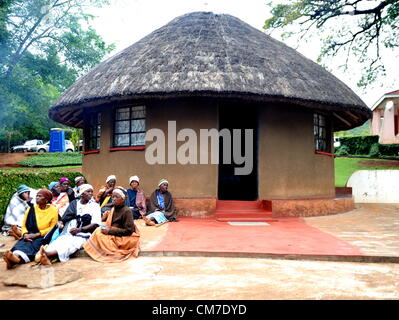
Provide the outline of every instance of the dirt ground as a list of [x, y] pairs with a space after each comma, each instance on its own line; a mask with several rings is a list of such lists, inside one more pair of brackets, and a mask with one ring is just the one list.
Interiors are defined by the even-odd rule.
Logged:
[[10, 287], [0, 284], [0, 299], [37, 299], [41, 300], [52, 299], [62, 300], [67, 299], [120, 299], [124, 300], [135, 299], [199, 300], [214, 299], [230, 300], [243, 299], [313, 299], [399, 299], [399, 264], [368, 264], [341, 262], [295, 261], [245, 258], [199, 257], [140, 257], [117, 264], [108, 264], [95, 262], [89, 258], [75, 258], [66, 263], [55, 264], [51, 271], [42, 270], [38, 267], [30, 265], [19, 266], [19, 270], [5, 271], [4, 261], [0, 263], [0, 279], [2, 280], [17, 272], [40, 273], [42, 277], [65, 270], [79, 270], [80, 278], [68, 284], [40, 289], [30, 289], [23, 287]]
[[25, 158], [35, 154], [37, 154], [33, 152], [28, 152], [30, 153], [0, 153], [0, 168], [6, 168], [20, 167], [22, 166], [17, 163]]
[[[151, 256], [143, 256], [120, 263], [110, 264], [96, 262], [86, 256], [80, 256], [72, 259], [66, 263], [56, 263], [51, 268], [40, 267], [32, 263], [19, 266], [12, 270], [6, 270], [4, 261], [0, 260], [0, 300], [23, 300], [34, 299], [42, 300], [55, 299], [60, 300], [81, 299], [94, 300], [98, 299], [121, 300], [240, 300], [292, 300], [381, 299], [399, 299], [399, 263], [365, 263], [322, 261], [285, 260], [261, 258], [229, 257]], [[349, 240], [358, 242], [366, 238], [356, 238], [356, 230], [363, 236], [366, 226], [366, 221], [371, 221], [373, 211], [376, 219], [380, 219], [383, 211], [393, 221], [396, 206], [368, 208], [371, 212], [355, 231], [352, 226], [361, 218], [361, 209], [342, 215], [315, 218], [311, 219], [312, 225], [317, 224], [327, 232], [348, 236], [345, 221], [353, 221]], [[139, 223], [142, 236], [142, 249], [148, 249], [156, 245], [168, 230], [167, 224], [159, 228], [145, 227], [140, 219]], [[14, 279], [29, 279], [35, 282], [32, 289], [20, 286], [8, 286], [3, 283]], [[394, 254], [390, 239], [380, 238], [378, 247], [385, 254]], [[70, 276], [71, 282], [59, 286], [60, 278]], [[374, 236], [373, 232], [382, 233], [382, 229], [367, 229], [370, 237]], [[381, 247], [381, 243], [387, 241], [387, 247]], [[13, 241], [8, 241], [6, 247], [10, 247]], [[387, 225], [385, 218], [380, 225]], [[339, 225], [345, 225], [344, 229], [338, 229]], [[370, 246], [370, 253], [375, 253]]]
[[379, 166], [378, 167], [389, 169], [392, 168], [399, 168], [399, 161], [397, 160], [385, 160], [383, 161], [361, 161], [360, 160], [359, 165], [373, 167]]

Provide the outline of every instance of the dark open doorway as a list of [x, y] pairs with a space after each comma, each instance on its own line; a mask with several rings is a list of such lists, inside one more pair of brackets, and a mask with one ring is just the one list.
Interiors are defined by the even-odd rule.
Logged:
[[[252, 201], [258, 199], [258, 110], [256, 106], [246, 105], [229, 104], [219, 106], [219, 130], [225, 128], [230, 131], [232, 139], [231, 157], [232, 164], [223, 164], [223, 141], [220, 137], [219, 152], [219, 166], [218, 189], [218, 200], [241, 200]], [[235, 175], [235, 168], [245, 166], [235, 164], [233, 156], [233, 129], [241, 129], [241, 140], [242, 156], [245, 156], [245, 129], [253, 129], [253, 154], [251, 155], [253, 163], [252, 172], [247, 175]]]

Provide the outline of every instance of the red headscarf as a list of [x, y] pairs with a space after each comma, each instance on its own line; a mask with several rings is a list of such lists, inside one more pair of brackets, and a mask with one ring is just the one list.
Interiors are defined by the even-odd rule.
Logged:
[[42, 189], [37, 192], [37, 194], [43, 195], [42, 196], [47, 199], [48, 203], [50, 203], [52, 199], [53, 195], [52, 195], [51, 191], [50, 191], [46, 189]]

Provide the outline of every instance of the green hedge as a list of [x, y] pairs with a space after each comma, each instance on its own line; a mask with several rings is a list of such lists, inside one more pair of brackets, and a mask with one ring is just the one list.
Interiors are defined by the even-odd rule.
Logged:
[[82, 165], [82, 152], [58, 152], [56, 153], [44, 153], [31, 156], [17, 163], [25, 167], [51, 167], [73, 165]]
[[340, 147], [336, 149], [335, 154], [338, 155], [368, 155], [372, 157], [399, 156], [399, 144], [382, 144], [378, 143], [379, 135], [373, 135], [371, 136], [341, 137], [339, 140], [341, 144]]
[[379, 136], [377, 135], [374, 135], [370, 136], [366, 136], [344, 137], [340, 137], [339, 142], [340, 140], [341, 146], [335, 151], [339, 153], [339, 149], [343, 148], [345, 145], [345, 149], [349, 155], [368, 155], [370, 151], [371, 146], [376, 143], [378, 143]]
[[31, 188], [35, 189], [48, 188], [49, 183], [53, 181], [58, 181], [62, 177], [68, 177], [71, 181], [71, 187], [75, 186], [74, 185], [74, 181], [75, 177], [83, 175], [78, 172], [56, 171], [52, 171], [32, 172], [28, 173], [24, 172], [6, 172], [0, 170], [0, 225], [4, 224], [3, 223], [5, 212], [12, 195], [16, 192], [18, 185], [24, 184]]

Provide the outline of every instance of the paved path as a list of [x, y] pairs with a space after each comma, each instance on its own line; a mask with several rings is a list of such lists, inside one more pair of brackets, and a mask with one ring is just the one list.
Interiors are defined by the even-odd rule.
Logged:
[[[46, 278], [48, 274], [79, 272], [79, 279], [64, 285], [38, 289], [30, 289], [0, 284], [0, 299], [235, 299], [399, 299], [399, 263], [385, 263], [399, 261], [399, 205], [361, 205], [351, 212], [339, 215], [298, 219], [282, 219], [267, 226], [232, 226], [226, 223], [217, 223], [208, 219], [200, 220], [184, 218], [179, 223], [168, 223], [157, 228], [144, 226], [142, 220], [137, 223], [141, 231], [141, 256], [119, 264], [105, 264], [96, 262], [82, 254], [66, 263], [58, 263], [49, 269], [43, 269], [32, 264], [22, 265], [12, 270], [5, 270], [4, 261], [0, 262], [0, 281], [13, 277], [34, 275]], [[342, 262], [353, 254], [358, 254], [362, 257], [372, 257], [380, 263]], [[0, 253], [13, 245], [14, 240], [0, 238], [6, 245]], [[309, 261], [321, 255], [331, 261]]]

